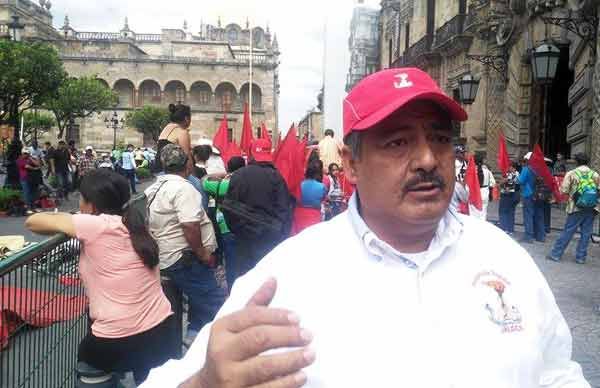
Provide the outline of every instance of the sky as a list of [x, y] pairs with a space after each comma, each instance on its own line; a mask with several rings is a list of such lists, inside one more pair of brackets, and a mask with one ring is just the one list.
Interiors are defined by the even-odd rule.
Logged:
[[[160, 33], [161, 28], [182, 28], [185, 19], [192, 32], [198, 32], [201, 22], [216, 25], [219, 15], [223, 25], [236, 22], [244, 27], [247, 17], [253, 25], [270, 26], [271, 33], [276, 33], [281, 53], [279, 70], [281, 89], [279, 115], [280, 129], [285, 132], [292, 122], [296, 123], [317, 104], [317, 96], [323, 82], [324, 51], [327, 46], [325, 81], [326, 85], [325, 107], [326, 127], [331, 128], [341, 135], [342, 129], [342, 101], [345, 96], [345, 83], [349, 65], [348, 40], [352, 13], [357, 0], [222, 0], [218, 1], [210, 0], [106, 0], [100, 1], [54, 0], [52, 10], [55, 28], [62, 26], [65, 14], [69, 16], [72, 27], [79, 31], [119, 31], [122, 27], [126, 16], [129, 20], [129, 26], [136, 33]], [[364, 0], [368, 6], [379, 7], [380, 0]], [[328, 38], [325, 45], [325, 30]]]

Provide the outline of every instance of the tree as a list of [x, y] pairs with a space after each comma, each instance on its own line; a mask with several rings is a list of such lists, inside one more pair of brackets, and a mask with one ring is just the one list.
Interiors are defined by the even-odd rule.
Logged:
[[32, 43], [24, 42], [16, 42], [8, 40], [0, 40], [0, 121], [7, 121], [11, 123], [17, 128], [18, 119], [21, 112], [39, 105], [55, 97], [60, 86], [67, 76], [57, 52], [53, 47], [45, 43], [36, 42]]
[[164, 108], [146, 105], [140, 109], [128, 113], [126, 117], [126, 122], [127, 126], [135, 128], [141, 133], [152, 136], [152, 139], [156, 142], [158, 139], [162, 130], [169, 122], [169, 114], [168, 110]]
[[23, 113], [24, 132], [23, 134], [24, 140], [26, 144], [31, 144], [32, 139], [37, 141], [38, 136], [42, 135], [56, 125], [56, 122], [53, 116], [47, 113], [40, 112], [40, 113], [28, 111]]
[[85, 118], [95, 113], [99, 113], [104, 110], [109, 109], [116, 105], [118, 101], [118, 96], [101, 82], [95, 78], [91, 77], [83, 77], [79, 78], [70, 78], [64, 81], [58, 90], [56, 98], [50, 99], [45, 102], [43, 107], [54, 113], [59, 131], [58, 138], [62, 138], [63, 134], [69, 123], [78, 118], [80, 119]]

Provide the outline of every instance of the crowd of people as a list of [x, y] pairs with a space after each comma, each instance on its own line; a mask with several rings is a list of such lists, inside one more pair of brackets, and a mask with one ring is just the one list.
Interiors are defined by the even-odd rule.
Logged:
[[[571, 240], [577, 231], [581, 231], [581, 237], [578, 242], [575, 261], [580, 264], [586, 263], [588, 245], [592, 238], [594, 219], [600, 209], [598, 204], [600, 183], [600, 174], [589, 167], [589, 158], [584, 152], [574, 155], [575, 167], [569, 170], [562, 154], [557, 154], [556, 161], [545, 158], [545, 166], [542, 166], [553, 179], [552, 183], [555, 189], [543, 178], [539, 170], [532, 168], [529, 162], [532, 157], [532, 152], [526, 153], [520, 162], [513, 162], [497, 184], [494, 176], [485, 164], [482, 155], [476, 155], [475, 159], [482, 202], [482, 210], [478, 209], [469, 203], [469, 189], [466, 184], [467, 161], [465, 147], [459, 144], [455, 149], [455, 173], [457, 183], [455, 187], [453, 206], [457, 211], [486, 220], [489, 201], [494, 198], [498, 200], [498, 227], [511, 236], [515, 236], [515, 215], [517, 206], [522, 203], [524, 234], [518, 241], [525, 244], [546, 243], [546, 237], [551, 231], [552, 209], [554, 205], [564, 207], [567, 214], [565, 225], [552, 250], [547, 256], [548, 260], [559, 261]], [[586, 192], [591, 198], [586, 202], [582, 202]], [[494, 191], [499, 192], [499, 196], [492, 195]]]
[[55, 147], [51, 142], [45, 142], [43, 148], [39, 148], [37, 141], [33, 141], [30, 146], [24, 146], [16, 161], [16, 166], [18, 173], [26, 214], [30, 215], [42, 209], [58, 206], [62, 200], [69, 200], [69, 194], [78, 190], [82, 179], [89, 172], [98, 168], [114, 170], [128, 178], [132, 192], [136, 193], [136, 185], [139, 180], [136, 176], [136, 169], [147, 169], [149, 173], [155, 168], [156, 152], [149, 148], [136, 148], [130, 144], [123, 150], [116, 148], [110, 153], [106, 152], [99, 153], [91, 146], [86, 146], [83, 151], [77, 149], [74, 141], [67, 142], [60, 140]]
[[[465, 148], [452, 146], [452, 122], [467, 120], [466, 111], [443, 93], [428, 75], [417, 69], [389, 69], [363, 79], [344, 101], [344, 144], [340, 144], [329, 129], [322, 141], [307, 148], [304, 176], [297, 199], [274, 164], [271, 141], [255, 139], [247, 155], [227, 158], [208, 142], [191, 145], [192, 114], [189, 105], [169, 105], [170, 121], [159, 136], [156, 158], [152, 161], [132, 146], [110, 156], [112, 167], [98, 168], [92, 148], [79, 157], [80, 214], [40, 213], [27, 218], [26, 227], [37, 233], [64, 233], [83, 241], [79, 271], [90, 302], [91, 330], [79, 347], [78, 360], [107, 373], [131, 370], [141, 387], [234, 387], [267, 386], [295, 387], [386, 386], [485, 386], [491, 380], [503, 386], [558, 386], [567, 381], [587, 388], [579, 366], [570, 359], [570, 332], [545, 281], [530, 256], [505, 234], [514, 233], [514, 211], [519, 198], [528, 203], [525, 217], [536, 219], [536, 176], [526, 165], [513, 167], [500, 181], [500, 231], [486, 222], [488, 198], [493, 197], [497, 181], [480, 156], [474, 160], [483, 207], [473, 207], [469, 200]], [[561, 189], [573, 201], [565, 232], [552, 250], [552, 258], [558, 260], [577, 226], [587, 225], [595, 211], [581, 208], [584, 196], [590, 204], [600, 178], [586, 166], [585, 154], [577, 156], [580, 167], [566, 173]], [[184, 342], [191, 348], [182, 360], [174, 360], [168, 342], [173, 340], [173, 308], [160, 285], [162, 275], [188, 298], [188, 323]], [[50, 152], [51, 174], [56, 175], [66, 196], [73, 151], [63, 143]], [[135, 196], [135, 171], [147, 161], [155, 166], [157, 177], [141, 199]], [[526, 236], [541, 239], [542, 229], [529, 219], [525, 221]], [[348, 341], [354, 341], [359, 352], [345, 352]], [[225, 267], [226, 283], [218, 281], [218, 268]], [[398, 375], [397, 365], [412, 365]], [[491, 244], [498, 249], [479, 254]], [[425, 373], [433, 368], [449, 373]]]

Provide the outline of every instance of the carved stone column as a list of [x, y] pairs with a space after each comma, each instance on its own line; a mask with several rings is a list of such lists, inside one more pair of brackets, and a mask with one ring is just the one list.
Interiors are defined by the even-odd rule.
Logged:
[[[590, 146], [589, 150], [591, 158], [591, 164], [596, 170], [600, 169], [600, 54], [600, 39], [597, 38], [600, 36], [600, 24], [596, 33], [596, 54], [593, 78], [593, 118], [590, 137]], [[600, 15], [600, 5], [598, 5], [598, 15]]]

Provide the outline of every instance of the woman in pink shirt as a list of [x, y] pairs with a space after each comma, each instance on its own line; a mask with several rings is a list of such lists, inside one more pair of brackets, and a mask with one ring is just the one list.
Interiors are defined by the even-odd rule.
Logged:
[[78, 359], [98, 369], [108, 372], [133, 372], [137, 384], [143, 382], [151, 368], [162, 364], [172, 356], [168, 351], [174, 338], [172, 308], [164, 294], [160, 283], [158, 247], [146, 228], [144, 220], [129, 206], [130, 193], [128, 181], [117, 173], [104, 169], [89, 171], [83, 178], [80, 187], [81, 196], [80, 205], [81, 214], [50, 213], [36, 214], [27, 219], [26, 226], [33, 232], [44, 234], [64, 233], [81, 241], [82, 245], [79, 266], [79, 272], [89, 300], [89, 312], [92, 323], [91, 330], [79, 345]]

